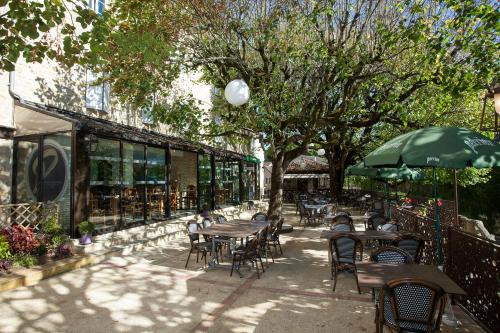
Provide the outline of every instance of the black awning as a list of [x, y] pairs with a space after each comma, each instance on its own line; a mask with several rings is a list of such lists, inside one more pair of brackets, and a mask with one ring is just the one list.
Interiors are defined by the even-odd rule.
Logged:
[[83, 114], [33, 102], [23, 101], [17, 101], [18, 104], [43, 113], [47, 115], [51, 115], [57, 118], [70, 119], [75, 123], [75, 128], [84, 132], [99, 135], [132, 141], [162, 146], [169, 144], [172, 148], [176, 149], [206, 153], [211, 153], [220, 156], [238, 159], [243, 159], [245, 155], [235, 152], [223, 149], [216, 148], [202, 143], [196, 143], [177, 137], [118, 123], [109, 120], [93, 117]]

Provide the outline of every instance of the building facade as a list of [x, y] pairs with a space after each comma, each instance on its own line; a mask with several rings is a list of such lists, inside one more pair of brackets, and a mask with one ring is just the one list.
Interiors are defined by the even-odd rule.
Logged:
[[[258, 142], [239, 146], [222, 143], [215, 147], [200, 143], [189, 142], [172, 134], [166, 124], [155, 124], [146, 110], [137, 110], [120, 104], [113, 95], [112, 87], [106, 84], [94, 85], [96, 78], [90, 71], [78, 66], [66, 68], [55, 62], [47, 60], [40, 64], [17, 62], [15, 72], [0, 72], [0, 204], [35, 202], [59, 202], [60, 220], [68, 234], [75, 236], [78, 224], [85, 219], [94, 222], [99, 232], [108, 232], [194, 213], [204, 209], [213, 209], [260, 198], [263, 178], [260, 173], [259, 158], [263, 160], [263, 153]], [[212, 87], [198, 83], [199, 73], [184, 73], [176, 83], [178, 91], [193, 94], [209, 112]]]

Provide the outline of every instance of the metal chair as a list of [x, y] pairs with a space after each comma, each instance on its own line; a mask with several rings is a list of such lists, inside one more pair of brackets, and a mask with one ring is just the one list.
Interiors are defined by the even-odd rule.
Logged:
[[379, 225], [377, 229], [377, 230], [382, 231], [388, 231], [392, 232], [400, 230], [398, 224], [390, 223], [386, 223], [382, 225]]
[[[337, 280], [338, 271], [352, 270], [354, 271], [358, 292], [361, 293], [358, 281], [356, 266], [356, 261], [361, 260], [363, 249], [361, 240], [353, 235], [341, 233], [331, 238], [329, 242], [329, 248], [331, 260], [331, 279], [334, 279], [333, 291], [335, 291]], [[359, 257], [357, 255], [359, 250]]]
[[377, 249], [373, 252], [370, 257], [371, 261], [381, 263], [405, 264], [412, 264], [413, 260], [412, 256], [407, 252], [397, 247], [393, 246], [388, 246]]
[[262, 212], [258, 212], [252, 216], [251, 220], [260, 221], [267, 221], [267, 215], [264, 213]]
[[202, 259], [204, 258], [206, 266], [207, 262], [207, 253], [211, 253], [212, 249], [212, 242], [208, 241], [202, 242], [199, 241], [199, 233], [192, 233], [198, 229], [197, 221], [193, 220], [187, 222], [186, 227], [188, 235], [190, 242], [190, 248], [187, 260], [185, 266], [186, 269], [191, 255], [196, 251], [197, 255], [197, 264], [199, 261], [199, 257], [200, 251], [202, 254]]
[[376, 312], [375, 316], [376, 328], [376, 332], [383, 332], [384, 326], [388, 326], [392, 332], [439, 332], [443, 313], [446, 303], [446, 295], [443, 289], [435, 283], [419, 279], [410, 279], [398, 279], [390, 281], [383, 287], [380, 293], [380, 303], [376, 305]]
[[270, 233], [269, 234], [267, 242], [269, 247], [274, 247], [276, 255], [277, 253], [277, 248], [279, 247], [281, 255], [283, 253], [280, 242], [280, 235], [283, 223], [284, 223], [284, 218], [281, 218], [272, 228]]
[[367, 221], [367, 227], [365, 227], [369, 230], [378, 230], [378, 227], [387, 223], [387, 220], [383, 215], [379, 214], [374, 214], [369, 217]]
[[339, 222], [339, 223], [334, 224], [331, 228], [331, 230], [338, 231], [347, 232], [354, 231], [354, 229], [350, 223]]
[[260, 237], [262, 237], [259, 232], [259, 235], [251, 240], [244, 246], [237, 249], [233, 251], [233, 260], [230, 275], [231, 277], [236, 266], [238, 273], [241, 263], [245, 263], [246, 260], [248, 260], [255, 264], [257, 275], [260, 280], [259, 268], [258, 267], [258, 262], [260, 262], [263, 273], [265, 271], [259, 251], [258, 246], [260, 242]]
[[404, 234], [393, 242], [393, 245], [404, 250], [410, 254], [416, 264], [419, 264], [421, 260], [425, 244], [424, 240], [418, 236], [410, 234]]

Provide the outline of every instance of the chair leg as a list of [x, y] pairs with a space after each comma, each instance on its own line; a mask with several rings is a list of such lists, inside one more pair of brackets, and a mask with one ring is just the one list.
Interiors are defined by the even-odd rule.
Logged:
[[198, 264], [199, 260], [199, 250], [197, 250], [197, 259], [196, 261]]
[[258, 263], [256, 259], [255, 262], [255, 266], [258, 278], [259, 279], [260, 279], [259, 268], [258, 267]]
[[[261, 254], [257, 254], [257, 256], [261, 264], [262, 272], [265, 272], [264, 266], [262, 260], [261, 256], [259, 255]], [[256, 265], [257, 267], [257, 263], [256, 261]]]
[[268, 244], [268, 249], [265, 251], [268, 251], [270, 253], [272, 260], [273, 264], [274, 262], [274, 257], [271, 249], [269, 245]]
[[190, 257], [190, 256], [192, 252], [192, 250], [190, 249], [187, 260], [186, 261], [185, 268], [186, 270]]
[[203, 254], [204, 259], [205, 267], [207, 266], [207, 251], [204, 251]]
[[360, 295], [361, 293], [359, 283], [357, 273], [356, 267], [354, 267], [354, 273], [356, 281], [358, 292]]
[[338, 266], [334, 265], [334, 280], [333, 291], [335, 291], [336, 287], [338, 274], [337, 267]]
[[230, 276], [232, 276], [236, 260], [234, 255], [233, 254], [233, 259], [231, 269]]
[[283, 255], [283, 253], [279, 239], [278, 237], [277, 242], [277, 243], [279, 247], [281, 255]]

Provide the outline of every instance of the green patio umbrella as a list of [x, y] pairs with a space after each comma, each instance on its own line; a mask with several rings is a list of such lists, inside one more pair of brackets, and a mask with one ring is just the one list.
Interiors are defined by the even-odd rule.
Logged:
[[[374, 167], [395, 167], [405, 165], [410, 168], [415, 167], [433, 167], [433, 180], [435, 208], [436, 238], [439, 262], [442, 263], [442, 256], [439, 213], [437, 204], [436, 167], [455, 169], [462, 169], [466, 167], [486, 168], [491, 167], [500, 167], [500, 145], [480, 134], [466, 128], [450, 127], [428, 127], [401, 135], [387, 142], [369, 154], [364, 159], [365, 166]], [[455, 204], [457, 208], [458, 201], [455, 197]]]
[[[411, 169], [404, 165], [400, 167], [396, 168], [382, 167], [383, 168], [367, 167], [361, 162], [353, 166], [347, 167], [347, 175], [364, 176], [376, 180], [384, 182], [384, 195], [387, 199], [387, 183], [392, 180], [396, 181], [401, 180], [405, 181], [408, 180], [421, 180], [425, 179], [425, 172], [415, 169]], [[389, 218], [391, 217], [390, 200], [389, 198]]]

